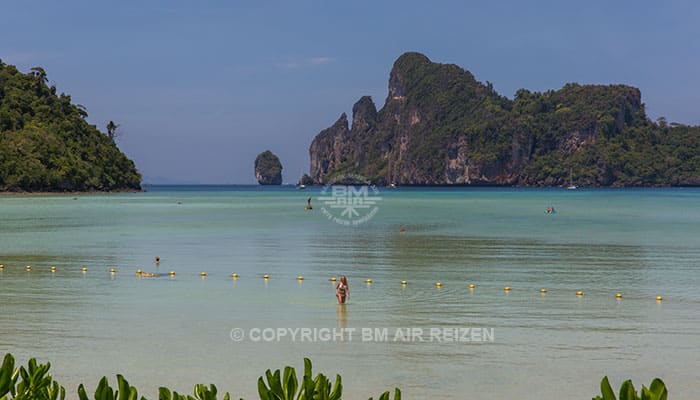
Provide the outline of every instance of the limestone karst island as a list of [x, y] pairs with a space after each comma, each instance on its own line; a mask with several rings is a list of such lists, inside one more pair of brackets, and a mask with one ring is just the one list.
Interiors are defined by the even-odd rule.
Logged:
[[323, 184], [335, 175], [351, 173], [362, 175], [381, 185], [470, 185], [558, 186], [575, 185], [590, 187], [611, 186], [694, 186], [700, 184], [700, 127], [653, 121], [647, 116], [639, 88], [625, 85], [586, 85], [571, 83], [558, 90], [537, 92], [521, 89], [510, 99], [496, 92], [491, 84], [479, 82], [471, 73], [456, 65], [435, 63], [420, 53], [410, 52], [400, 56], [395, 62], [389, 76], [389, 91], [383, 107], [378, 111], [371, 97], [362, 97], [353, 105], [351, 121], [344, 112], [333, 125], [319, 133], [310, 145], [310, 175], [314, 183]]
[[266, 150], [256, 157], [254, 165], [255, 177], [258, 183], [262, 185], [282, 185], [282, 165], [279, 159], [275, 154], [268, 150]]

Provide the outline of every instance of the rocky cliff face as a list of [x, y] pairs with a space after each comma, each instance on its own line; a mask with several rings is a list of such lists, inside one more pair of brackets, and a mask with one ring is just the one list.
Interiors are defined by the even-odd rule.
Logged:
[[282, 165], [279, 159], [275, 154], [268, 150], [256, 156], [255, 163], [255, 177], [259, 184], [264, 185], [282, 185]]
[[[615, 146], [647, 140], [635, 135], [636, 130], [645, 129], [658, 133], [658, 127], [646, 118], [639, 89], [622, 85], [588, 85], [568, 84], [560, 90], [534, 94], [522, 88], [513, 101], [496, 93], [491, 84], [478, 82], [472, 74], [455, 65], [433, 63], [425, 55], [407, 52], [396, 60], [389, 77], [388, 97], [379, 112], [369, 96], [361, 97], [353, 107], [352, 126], [344, 114], [330, 127], [319, 133], [310, 145], [310, 175], [315, 183], [322, 184], [337, 175], [350, 173], [362, 175], [378, 184], [427, 185], [477, 184], [484, 185], [565, 185], [571, 183], [595, 186], [626, 185], [625, 167], [614, 160]], [[656, 184], [664, 184], [662, 177], [648, 176]], [[697, 171], [690, 171], [691, 178], [697, 175]]]

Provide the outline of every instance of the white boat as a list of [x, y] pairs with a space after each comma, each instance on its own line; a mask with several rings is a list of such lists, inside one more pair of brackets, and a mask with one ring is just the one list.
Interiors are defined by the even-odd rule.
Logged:
[[569, 178], [570, 183], [568, 187], [566, 188], [569, 190], [574, 190], [578, 189], [578, 186], [573, 183], [573, 174], [571, 168], [570, 171], [570, 180]]
[[300, 177], [297, 184], [297, 189], [302, 190], [306, 189], [306, 185], [301, 182], [304, 182], [306, 180], [304, 179], [307, 175], [303, 173], [303, 170], [301, 170], [299, 175]]

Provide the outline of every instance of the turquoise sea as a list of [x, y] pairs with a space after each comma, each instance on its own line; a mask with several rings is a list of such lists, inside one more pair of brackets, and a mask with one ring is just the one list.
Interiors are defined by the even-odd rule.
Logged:
[[[343, 226], [323, 216], [320, 188], [200, 187], [148, 187], [144, 194], [0, 196], [0, 310], [0, 352], [12, 352], [24, 364], [29, 356], [51, 361], [54, 377], [67, 386], [71, 399], [81, 381], [92, 391], [101, 376], [121, 373], [147, 397], [156, 398], [158, 385], [189, 393], [195, 383], [212, 383], [235, 396], [257, 399], [256, 379], [268, 369], [302, 365], [303, 356], [313, 359], [315, 372], [342, 375], [347, 399], [364, 399], [398, 386], [406, 399], [518, 398], [527, 399], [590, 398], [598, 393], [600, 379], [607, 374], [614, 386], [631, 377], [637, 386], [662, 376], [673, 399], [694, 399], [700, 389], [700, 190], [691, 188], [594, 190], [478, 188], [379, 189], [376, 215], [359, 226]], [[388, 328], [391, 333], [397, 328], [492, 328], [493, 338], [484, 342], [375, 340], [264, 341], [230, 339], [233, 328], [248, 334], [262, 328]], [[347, 274], [352, 295], [347, 305], [338, 307], [330, 277]], [[134, 275], [138, 268], [164, 276], [142, 279]], [[314, 211], [304, 211], [307, 197], [313, 197]], [[544, 213], [551, 205], [558, 213]]]

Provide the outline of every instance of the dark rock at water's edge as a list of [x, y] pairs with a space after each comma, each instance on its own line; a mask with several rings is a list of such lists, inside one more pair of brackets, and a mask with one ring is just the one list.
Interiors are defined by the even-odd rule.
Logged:
[[259, 184], [264, 185], [282, 185], [282, 165], [279, 159], [275, 154], [268, 150], [258, 154], [255, 160], [255, 177]]
[[388, 96], [383, 107], [378, 111], [370, 97], [361, 97], [354, 106], [351, 124], [344, 112], [333, 125], [319, 133], [310, 144], [310, 176], [315, 184], [323, 184], [343, 175], [361, 175], [378, 185], [496, 185], [519, 186], [663, 186], [700, 184], [700, 128], [651, 120], [646, 115], [639, 89], [624, 85], [593, 85], [567, 84], [561, 89], [541, 93], [520, 89], [512, 100], [498, 94], [490, 83], [482, 84], [469, 72], [455, 65], [434, 63], [420, 53], [405, 53], [396, 60], [390, 74]]
[[299, 180], [298, 185], [303, 185], [307, 186], [309, 185], [313, 185], [314, 183], [313, 179], [307, 174], [303, 174]]
[[6, 65], [0, 59], [0, 192], [116, 192], [141, 190], [141, 177], [132, 160], [128, 159], [118, 148], [113, 139], [86, 121], [87, 111], [83, 106], [72, 103], [70, 96], [64, 93], [57, 94], [56, 86], [48, 84], [47, 72], [41, 67], [33, 67], [30, 73], [22, 73], [14, 65]]

